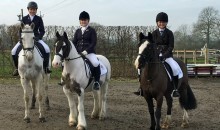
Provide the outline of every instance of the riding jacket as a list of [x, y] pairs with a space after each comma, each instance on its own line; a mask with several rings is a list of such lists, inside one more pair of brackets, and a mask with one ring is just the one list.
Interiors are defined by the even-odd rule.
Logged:
[[36, 15], [34, 17], [32, 21], [31, 20], [30, 16], [28, 14], [26, 17], [25, 15], [22, 19], [22, 22], [25, 24], [29, 24], [29, 25], [33, 22], [35, 24], [34, 31], [33, 29], [35, 37], [38, 37], [39, 39], [43, 39], [41, 38], [43, 37], [45, 33], [44, 24], [42, 18]]
[[73, 45], [74, 44], [76, 48], [78, 53], [85, 51], [83, 50], [87, 51], [88, 55], [90, 53], [95, 53], [95, 48], [97, 41], [97, 35], [95, 29], [89, 26], [87, 26], [89, 27], [85, 30], [83, 34], [82, 33], [81, 28], [77, 29], [74, 35], [73, 41]]
[[170, 30], [166, 28], [165, 29], [162, 34], [161, 36], [161, 34], [159, 30], [160, 29], [157, 29], [152, 33], [153, 37], [154, 44], [155, 42], [161, 50], [159, 51], [161, 51], [164, 58], [166, 58], [173, 57], [173, 53], [172, 53], [174, 46], [174, 39], [173, 32]]

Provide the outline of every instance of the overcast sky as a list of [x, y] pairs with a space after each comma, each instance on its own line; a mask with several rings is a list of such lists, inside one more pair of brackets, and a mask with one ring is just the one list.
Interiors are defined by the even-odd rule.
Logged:
[[[91, 22], [95, 22], [102, 25], [117, 26], [123, 25], [124, 26], [144, 26], [155, 25], [155, 19], [157, 14], [162, 11], [167, 13], [169, 17], [169, 22], [168, 24], [174, 32], [180, 25], [185, 24], [191, 25], [197, 21], [199, 13], [201, 12], [201, 10], [209, 6], [211, 6], [218, 10], [220, 9], [220, 0], [35, 0], [38, 4], [38, 14], [44, 14], [43, 20], [45, 25], [57, 25], [66, 26], [79, 25], [78, 17], [81, 11], [85, 10], [90, 14]], [[0, 24], [4, 24], [9, 25], [13, 24], [18, 23], [18, 19], [17, 15], [20, 14], [22, 7], [24, 10], [24, 15], [27, 15], [27, 5], [30, 0], [1, 0], [0, 5], [0, 17]]]

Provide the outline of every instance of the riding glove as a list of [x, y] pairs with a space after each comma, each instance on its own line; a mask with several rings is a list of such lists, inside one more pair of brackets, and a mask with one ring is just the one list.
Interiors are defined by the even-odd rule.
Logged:
[[87, 51], [84, 50], [82, 53], [83, 55], [87, 55], [88, 54]]

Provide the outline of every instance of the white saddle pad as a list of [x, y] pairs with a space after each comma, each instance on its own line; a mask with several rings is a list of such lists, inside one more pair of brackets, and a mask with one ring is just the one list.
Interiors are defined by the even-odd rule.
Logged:
[[100, 61], [100, 66], [101, 74], [99, 75], [103, 75], [107, 73], [107, 69], [105, 65]]

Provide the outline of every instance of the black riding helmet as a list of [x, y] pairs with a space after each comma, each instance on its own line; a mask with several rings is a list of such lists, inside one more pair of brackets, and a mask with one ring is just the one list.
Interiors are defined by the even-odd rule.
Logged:
[[161, 12], [157, 14], [156, 18], [156, 22], [161, 21], [168, 22], [168, 15], [166, 13], [162, 12]]
[[87, 19], [90, 20], [90, 18], [89, 14], [85, 11], [81, 12], [79, 16], [79, 20], [83, 20]]
[[38, 9], [38, 6], [36, 2], [32, 1], [28, 3], [27, 8], [27, 9], [32, 8]]

